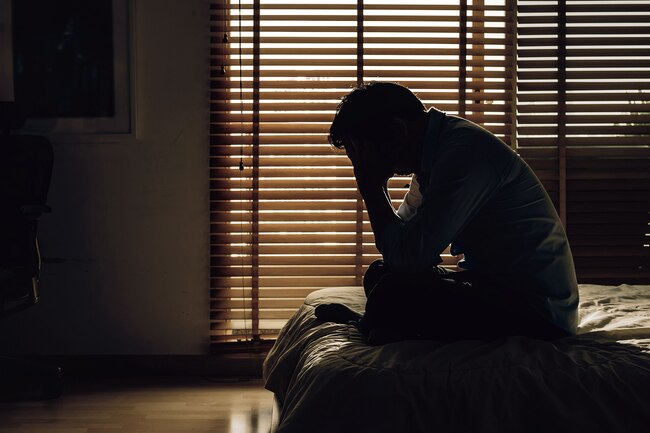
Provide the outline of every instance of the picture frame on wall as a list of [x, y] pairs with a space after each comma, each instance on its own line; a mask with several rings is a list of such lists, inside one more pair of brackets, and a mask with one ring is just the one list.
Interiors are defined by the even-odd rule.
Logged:
[[27, 119], [23, 132], [62, 136], [73, 135], [134, 134], [134, 113], [132, 55], [132, 21], [131, 0], [58, 0], [54, 3], [50, 0], [0, 0], [0, 100], [15, 101], [22, 109]]

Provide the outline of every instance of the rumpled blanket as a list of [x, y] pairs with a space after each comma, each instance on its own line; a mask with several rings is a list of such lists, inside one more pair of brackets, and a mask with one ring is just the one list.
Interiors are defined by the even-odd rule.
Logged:
[[312, 293], [283, 329], [263, 365], [266, 388], [274, 392], [281, 409], [276, 433], [453, 432], [650, 432], [650, 286], [616, 286], [580, 285], [580, 335], [551, 342], [516, 336], [488, 341], [471, 340], [450, 342], [412, 340], [370, 347], [354, 326], [319, 321], [314, 315], [314, 307], [322, 303], [343, 303], [361, 312], [366, 302], [361, 287], [326, 288]]

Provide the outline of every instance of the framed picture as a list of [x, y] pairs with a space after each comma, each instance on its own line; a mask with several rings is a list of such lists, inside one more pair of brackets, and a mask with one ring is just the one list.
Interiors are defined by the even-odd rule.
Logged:
[[132, 134], [134, 130], [131, 55], [132, 37], [130, 0], [18, 0], [0, 0], [0, 100], [15, 100], [23, 109], [27, 118], [24, 132], [59, 135], [78, 134]]

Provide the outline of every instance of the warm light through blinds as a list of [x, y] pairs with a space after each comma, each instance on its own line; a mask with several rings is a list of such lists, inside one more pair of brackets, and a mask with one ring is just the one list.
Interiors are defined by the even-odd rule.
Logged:
[[[582, 1], [569, 2], [496, 0], [304, 1], [216, 1], [211, 8], [211, 181], [211, 342], [272, 338], [309, 293], [322, 287], [360, 284], [365, 267], [378, 256], [348, 159], [328, 146], [326, 134], [340, 98], [360, 81], [389, 80], [408, 86], [427, 104], [452, 114], [459, 114], [485, 126], [530, 160], [565, 217], [580, 269], [587, 280], [605, 275], [621, 282], [633, 282], [626, 277], [648, 278], [648, 219], [648, 101], [650, 61], [647, 2], [633, 1], [610, 2]], [[395, 178], [389, 184], [396, 206], [403, 196], [408, 178]], [[454, 265], [454, 257], [444, 255], [445, 265]], [[557, 33], [566, 27], [566, 37]]]
[[[513, 134], [513, 17], [506, 0], [484, 2], [431, 1], [389, 2], [385, 1], [251, 2], [215, 4], [212, 10], [213, 38], [212, 42], [211, 237], [212, 341], [273, 336], [309, 292], [323, 287], [360, 284], [365, 266], [378, 257], [372, 233], [356, 188], [351, 167], [345, 155], [332, 150], [325, 139], [339, 99], [359, 82], [376, 79], [396, 81], [413, 89], [428, 105], [484, 123], [510, 144]], [[397, 178], [389, 183], [396, 205], [404, 194], [408, 178]], [[455, 259], [446, 254], [445, 264], [453, 264]], [[243, 156], [244, 170], [239, 170], [240, 152]], [[224, 42], [223, 24], [229, 40]]]

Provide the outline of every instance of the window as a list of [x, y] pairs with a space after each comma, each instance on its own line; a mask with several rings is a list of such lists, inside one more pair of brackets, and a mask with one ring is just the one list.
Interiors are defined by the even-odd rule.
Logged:
[[[576, 224], [573, 236], [579, 234], [578, 215], [590, 221], [601, 208], [576, 206], [571, 201], [573, 189], [601, 187], [616, 177], [583, 182], [585, 173], [609, 173], [609, 162], [592, 170], [603, 148], [611, 149], [611, 141], [588, 141], [596, 147], [574, 146], [574, 134], [580, 135], [584, 125], [603, 118], [568, 111], [575, 86], [582, 88], [584, 79], [573, 70], [573, 54], [584, 53], [582, 45], [558, 49], [558, 42], [574, 40], [561, 34], [558, 2], [531, 2], [508, 0], [411, 0], [404, 2], [347, 0], [296, 2], [274, 0], [222, 1], [211, 6], [211, 180], [211, 338], [216, 351], [227, 341], [272, 339], [308, 293], [321, 287], [360, 285], [365, 267], [379, 256], [347, 157], [332, 150], [325, 139], [339, 99], [358, 83], [375, 79], [396, 81], [411, 88], [427, 105], [467, 117], [487, 127], [528, 159], [551, 192], [556, 203]], [[631, 246], [646, 241], [648, 217], [647, 189], [647, 113], [630, 120], [637, 108], [599, 125], [589, 135], [600, 135], [601, 128], [628, 128], [632, 137], [623, 144], [637, 143], [606, 160], [621, 167], [635, 160], [638, 178], [632, 191], [627, 181], [617, 184], [635, 198], [629, 209], [645, 226], [629, 238]], [[639, 2], [624, 2], [623, 10], [635, 16], [642, 12], [638, 27], [646, 31], [648, 7]], [[407, 178], [394, 178], [388, 185], [396, 206], [404, 194]], [[622, 74], [642, 83], [648, 76], [647, 59], [635, 58], [643, 65], [633, 73], [624, 68]], [[638, 92], [612, 86], [635, 101], [647, 101], [647, 81]], [[592, 95], [600, 89], [610, 88], [597, 73], [587, 70], [597, 84], [579, 94]], [[590, 18], [594, 2], [578, 1], [574, 8]], [[595, 250], [587, 235], [584, 245], [577, 241], [576, 252]], [[621, 44], [648, 42], [648, 36], [628, 37]], [[636, 256], [647, 261], [648, 247], [639, 246]], [[453, 265], [456, 259], [447, 254], [443, 264]], [[586, 53], [594, 56], [596, 39]], [[633, 21], [629, 20], [618, 26], [620, 32]], [[621, 163], [621, 154], [633, 157]], [[619, 52], [613, 45], [608, 55]], [[618, 196], [613, 188], [608, 196]]]
[[[327, 132], [339, 99], [359, 82], [376, 79], [397, 81], [413, 89], [426, 104], [482, 122], [508, 142], [513, 143], [513, 18], [509, 2], [447, 2], [413, 1], [408, 3], [379, 1], [291, 2], [266, 1], [219, 4], [213, 6], [212, 72], [211, 191], [211, 286], [213, 342], [274, 336], [308, 293], [323, 286], [360, 285], [365, 266], [378, 257], [371, 230], [346, 156], [333, 151], [327, 143]], [[391, 195], [397, 203], [402, 198], [407, 178], [391, 180]], [[455, 260], [447, 254], [445, 264], [452, 264]]]

